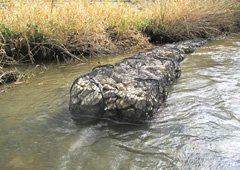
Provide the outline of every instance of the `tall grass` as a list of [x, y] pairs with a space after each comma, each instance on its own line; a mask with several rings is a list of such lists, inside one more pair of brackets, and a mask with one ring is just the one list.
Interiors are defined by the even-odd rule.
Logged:
[[[207, 38], [211, 38], [222, 33], [223, 32], [236, 30], [236, 13], [240, 12], [234, 7], [238, 4], [236, 0], [166, 0], [164, 1], [158, 1], [157, 4], [159, 5], [152, 5], [153, 9], [148, 5], [146, 13], [148, 13], [148, 10], [154, 12], [150, 18], [151, 22], [146, 28], [146, 32], [152, 35], [154, 40], [156, 40], [160, 37], [169, 39], [174, 41], [184, 39], [198, 37]], [[161, 6], [161, 8], [158, 7]]]
[[21, 61], [30, 61], [33, 63], [38, 59], [50, 59], [48, 58], [62, 59], [71, 58], [83, 61], [86, 54], [109, 53], [124, 49], [143, 48], [149, 45], [149, 37], [152, 42], [160, 42], [175, 41], [197, 37], [210, 38], [223, 32], [236, 30], [239, 16], [238, 4], [237, 0], [158, 0], [154, 2], [146, 1], [139, 1], [138, 3], [104, 2], [100, 2], [84, 0], [67, 0], [63, 1], [47, 0], [21, 0], [17, 1], [10, 1], [1, 4], [0, 15], [0, 48], [1, 64], [9, 64], [16, 60]]

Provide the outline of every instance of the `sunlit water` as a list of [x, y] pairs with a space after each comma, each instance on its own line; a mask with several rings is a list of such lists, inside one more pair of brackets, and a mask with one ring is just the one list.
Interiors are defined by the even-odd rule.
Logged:
[[[77, 125], [70, 118], [68, 109], [69, 99], [69, 90], [73, 81], [81, 74], [89, 72], [98, 62], [94, 60], [91, 65], [76, 65], [78, 64], [50, 66], [48, 71], [32, 79], [30, 83], [16, 87], [4, 94], [0, 94], [0, 169], [53, 169], [68, 170], [81, 169], [86, 170], [169, 169], [240, 169], [240, 35], [233, 35], [225, 39], [211, 42], [186, 58], [182, 63], [182, 76], [170, 89], [168, 98], [153, 121], [146, 124], [133, 125], [105, 120], [84, 121]], [[124, 56], [119, 57], [102, 59], [102, 64], [119, 62]]]

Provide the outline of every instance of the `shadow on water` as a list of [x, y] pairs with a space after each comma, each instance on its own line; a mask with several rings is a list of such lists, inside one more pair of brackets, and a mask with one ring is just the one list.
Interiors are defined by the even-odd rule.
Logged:
[[151, 123], [154, 121], [142, 122], [135, 122], [135, 123], [119, 121], [110, 119], [100, 118], [94, 117], [82, 116], [77, 119], [72, 120], [70, 112], [68, 109], [64, 109], [64, 110], [58, 112], [58, 114], [53, 115], [47, 122], [48, 126], [53, 128], [62, 127], [71, 127], [68, 125], [70, 125], [78, 130], [86, 128], [90, 126], [96, 126], [100, 125], [109, 127], [111, 130], [115, 130], [121, 132], [126, 132], [133, 131], [141, 129], [147, 129]]

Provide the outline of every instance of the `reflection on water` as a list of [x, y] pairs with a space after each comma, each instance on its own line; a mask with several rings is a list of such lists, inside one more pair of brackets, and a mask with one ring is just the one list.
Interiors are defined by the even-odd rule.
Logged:
[[[87, 169], [124, 169], [205, 169], [240, 169], [240, 163], [240, 61], [240, 35], [232, 35], [226, 39], [214, 41], [190, 55], [186, 59], [182, 64], [182, 76], [171, 88], [167, 101], [161, 108], [158, 115], [152, 122], [137, 125], [120, 123], [107, 120], [83, 120], [77, 125], [70, 119], [68, 108], [70, 86], [74, 79], [97, 65], [97, 61], [93, 61], [91, 65], [65, 65], [51, 66], [48, 71], [37, 77], [30, 83], [22, 87], [17, 87], [7, 93], [0, 96], [0, 166], [4, 169]], [[114, 63], [127, 56], [119, 57], [102, 59], [102, 64]]]

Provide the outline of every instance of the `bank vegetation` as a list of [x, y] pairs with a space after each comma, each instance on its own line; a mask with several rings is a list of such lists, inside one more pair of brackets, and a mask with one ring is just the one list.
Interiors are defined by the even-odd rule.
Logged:
[[8, 0], [2, 0], [0, 4], [0, 65], [2, 67], [27, 63], [33, 64], [37, 61], [44, 60], [66, 61], [72, 60], [82, 62], [86, 62], [89, 55], [110, 54], [114, 54], [129, 50], [138, 49], [142, 49], [157, 44], [195, 38], [203, 38], [210, 39], [224, 33], [238, 31], [240, 22], [240, 9], [239, 0], [166, 0], [123, 2], [111, 2], [107, 1], [103, 2], [83, 0], [67, 0], [63, 1], [45, 0], [20, 0], [16, 1]]

